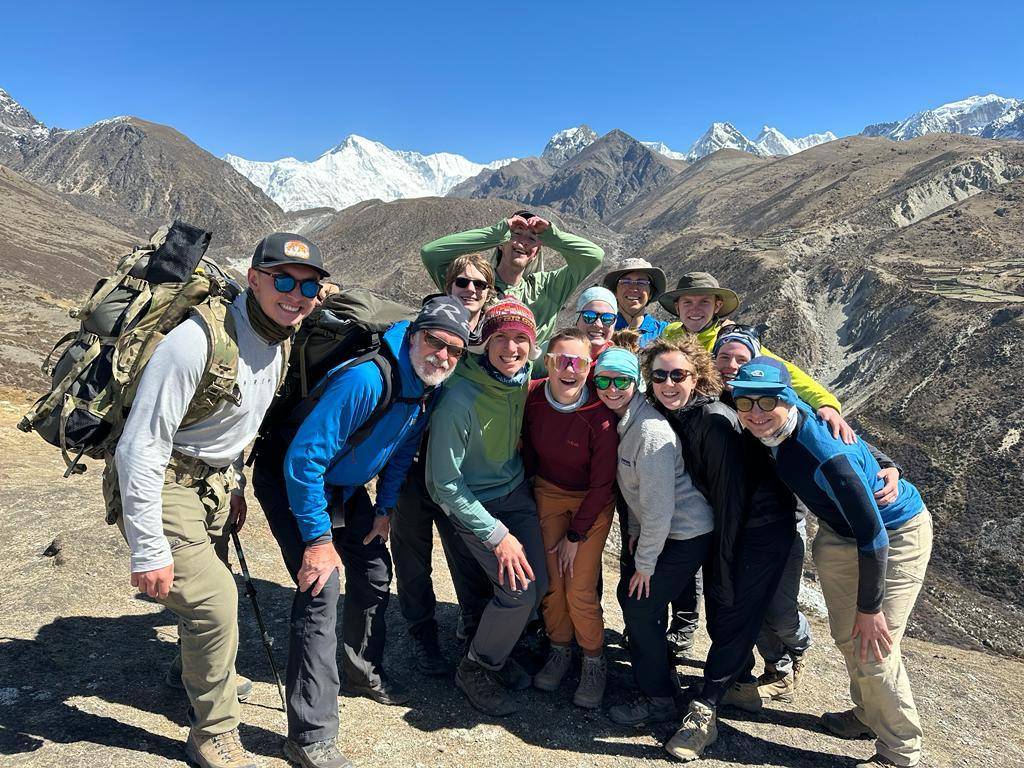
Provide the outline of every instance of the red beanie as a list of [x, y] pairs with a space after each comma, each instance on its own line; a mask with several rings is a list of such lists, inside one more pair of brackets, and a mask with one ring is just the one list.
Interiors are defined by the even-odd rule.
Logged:
[[537, 332], [535, 319], [531, 310], [524, 304], [516, 299], [509, 297], [504, 297], [485, 311], [483, 317], [481, 333], [481, 346], [485, 346], [492, 335], [500, 331], [506, 331], [525, 334], [529, 337], [532, 347], [536, 347]]

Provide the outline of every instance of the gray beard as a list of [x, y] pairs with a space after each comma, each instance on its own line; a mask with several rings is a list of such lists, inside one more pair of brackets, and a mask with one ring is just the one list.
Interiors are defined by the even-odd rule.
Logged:
[[[449, 359], [448, 363], [449, 367], [445, 370], [439, 370], [429, 371], [427, 364], [423, 357], [423, 342], [419, 339], [414, 339], [410, 349], [410, 356], [413, 369], [417, 376], [426, 386], [435, 387], [441, 384], [454, 372], [455, 366]], [[430, 358], [437, 359], [432, 354]]]

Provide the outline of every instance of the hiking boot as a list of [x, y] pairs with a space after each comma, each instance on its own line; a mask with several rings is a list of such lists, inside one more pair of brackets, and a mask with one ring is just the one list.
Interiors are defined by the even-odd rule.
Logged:
[[855, 768], [876, 768], [879, 766], [897, 766], [898, 764], [879, 754], [872, 755], [872, 757], [857, 763]]
[[522, 666], [511, 657], [509, 657], [504, 665], [496, 674], [500, 682], [508, 689], [514, 691], [519, 691], [524, 690], [530, 687], [532, 682], [530, 675], [524, 670]]
[[510, 715], [517, 710], [517, 706], [508, 693], [497, 674], [465, 656], [460, 662], [455, 674], [455, 682], [475, 708], [488, 715], [499, 717]]
[[670, 656], [682, 660], [691, 658], [693, 653], [693, 637], [684, 632], [674, 630], [667, 632], [666, 637]]
[[572, 647], [565, 645], [552, 645], [547, 659], [543, 667], [533, 678], [533, 687], [543, 691], [553, 691], [557, 689], [568, 671], [572, 661]]
[[343, 690], [349, 694], [368, 698], [380, 704], [389, 706], [393, 705], [397, 706], [406, 703], [409, 699], [409, 693], [405, 687], [389, 678], [383, 678], [380, 684], [372, 685], [364, 680], [357, 683], [350, 683], [346, 681]]
[[436, 636], [429, 636], [424, 638], [412, 637], [412, 650], [413, 660], [417, 668], [422, 674], [430, 676], [448, 676], [453, 670], [452, 666], [442, 653]]
[[[164, 684], [172, 689], [184, 691], [185, 687], [181, 677], [182, 673], [181, 658], [180, 654], [178, 654], [168, 669], [164, 679]], [[236, 673], [235, 677], [237, 697], [240, 702], [244, 702], [250, 695], [252, 691], [252, 681]]]
[[736, 683], [725, 693], [720, 702], [721, 706], [731, 706], [752, 713], [760, 713], [763, 708], [763, 702], [759, 693], [759, 688], [756, 682], [750, 683]]
[[608, 711], [609, 718], [614, 722], [620, 725], [638, 726], [675, 720], [679, 716], [673, 697], [648, 697], [643, 694], [638, 694], [628, 702], [611, 707]]
[[830, 733], [840, 738], [851, 740], [876, 739], [876, 734], [856, 716], [854, 708], [846, 711], [834, 713], [825, 713], [821, 716], [820, 721], [824, 728]]
[[307, 745], [301, 745], [291, 739], [286, 739], [283, 744], [283, 753], [288, 760], [305, 768], [354, 768], [353, 764], [337, 747], [336, 739], [332, 738]]
[[777, 670], [772, 667], [766, 667], [766, 671], [757, 679], [757, 689], [762, 700], [771, 700], [792, 703], [796, 700], [795, 694], [796, 688], [793, 676]]
[[190, 731], [186, 744], [186, 754], [190, 762], [200, 768], [258, 768], [254, 757], [243, 748], [239, 738], [239, 732], [236, 728], [228, 732], [208, 737], [197, 736]]
[[680, 761], [687, 762], [700, 758], [704, 749], [715, 742], [718, 737], [716, 712], [708, 705], [695, 699], [690, 705], [680, 727], [672, 737], [665, 743], [664, 748], [668, 753]]
[[607, 675], [607, 662], [604, 654], [600, 656], [584, 656], [582, 661], [580, 681], [573, 698], [573, 703], [577, 706], [590, 709], [597, 709], [601, 704], [605, 691]]
[[794, 691], [799, 688], [802, 675], [806, 667], [806, 654], [803, 656], [794, 657], [792, 663], [792, 669], [793, 685]]

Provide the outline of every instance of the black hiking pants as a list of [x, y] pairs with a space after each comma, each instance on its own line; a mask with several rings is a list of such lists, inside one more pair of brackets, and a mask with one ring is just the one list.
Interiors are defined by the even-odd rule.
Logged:
[[435, 617], [436, 599], [432, 578], [433, 529], [436, 525], [460, 609], [458, 634], [461, 639], [473, 637], [482, 614], [494, 594], [490, 581], [443, 510], [431, 500], [425, 485], [424, 468], [425, 461], [421, 458], [413, 467], [404, 486], [391, 522], [391, 540], [400, 609], [411, 635], [427, 643], [438, 638], [438, 625]]
[[[379, 537], [367, 546], [362, 542], [372, 527], [375, 513], [366, 489], [358, 488], [344, 505], [344, 526], [333, 528], [333, 542], [345, 567], [345, 595], [342, 618], [343, 664], [348, 685], [379, 685], [384, 677], [383, 660], [386, 635], [385, 615], [390, 596], [389, 589], [392, 573], [392, 561], [386, 546]], [[310, 591], [295, 591], [291, 612], [286, 686], [288, 737], [303, 745], [335, 737], [339, 729], [338, 696], [340, 683], [337, 659], [337, 606], [340, 596], [340, 578], [335, 572], [315, 598]], [[287, 500], [284, 479], [280, 472], [270, 471], [257, 460], [253, 475], [254, 492], [263, 509], [293, 580], [297, 579], [305, 546]]]
[[703, 688], [700, 698], [714, 708], [734, 682], [751, 682], [754, 663], [753, 650], [767, 612], [786, 566], [796, 533], [794, 519], [788, 519], [742, 530], [736, 548], [733, 579], [734, 595], [732, 604], [727, 606], [715, 599], [713, 589], [706, 596], [707, 627], [712, 643], [705, 663]]

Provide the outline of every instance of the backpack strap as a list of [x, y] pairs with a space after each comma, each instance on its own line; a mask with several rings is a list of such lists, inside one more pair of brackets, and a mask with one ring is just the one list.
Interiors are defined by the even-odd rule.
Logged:
[[83, 306], [69, 312], [70, 317], [80, 320], [84, 322], [96, 309], [118, 286], [123, 285], [137, 291], [143, 291], [148, 285], [147, 281], [128, 275], [142, 257], [153, 252], [153, 248], [145, 247], [143, 248], [136, 248], [133, 252], [122, 259], [114, 273], [94, 292]]
[[229, 310], [229, 305], [219, 296], [212, 296], [209, 300], [196, 305], [193, 310], [202, 320], [208, 343], [207, 364], [182, 423], [183, 427], [192, 425], [210, 416], [223, 400], [238, 406], [242, 400], [237, 385], [239, 356], [234, 319]]

